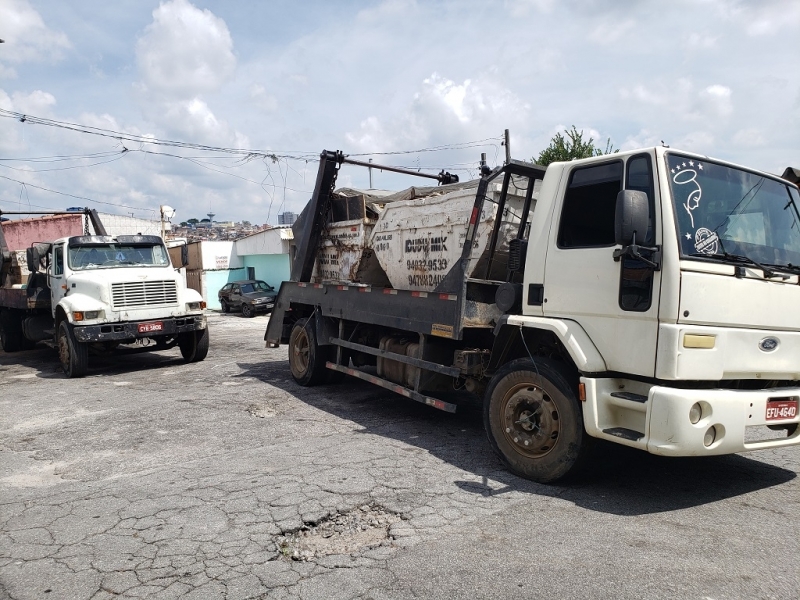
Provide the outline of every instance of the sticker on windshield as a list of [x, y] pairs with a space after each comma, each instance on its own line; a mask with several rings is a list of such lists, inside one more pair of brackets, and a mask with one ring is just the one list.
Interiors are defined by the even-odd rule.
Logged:
[[706, 254], [710, 255], [717, 254], [719, 245], [719, 238], [716, 232], [714, 232], [706, 228], [700, 228], [696, 231], [695, 238], [695, 248], [698, 253]]
[[696, 168], [702, 172], [704, 166], [698, 162], [695, 166], [695, 162], [690, 160], [677, 165], [670, 171], [674, 174], [673, 182], [678, 185], [682, 185], [693, 184], [694, 186], [683, 205], [691, 220], [691, 225], [694, 229], [694, 224], [693, 211], [699, 207], [702, 194], [702, 187], [696, 182], [697, 172]]

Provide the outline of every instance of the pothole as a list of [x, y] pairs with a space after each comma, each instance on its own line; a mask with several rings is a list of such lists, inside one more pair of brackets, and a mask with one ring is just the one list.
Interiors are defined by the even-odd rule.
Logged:
[[392, 539], [389, 533], [391, 526], [401, 520], [400, 516], [385, 509], [378, 505], [364, 505], [348, 512], [332, 515], [315, 524], [309, 524], [295, 532], [286, 534], [277, 538], [277, 544], [282, 555], [293, 560], [306, 561], [324, 556], [354, 554], [370, 548], [391, 544]]
[[271, 408], [265, 405], [259, 404], [252, 404], [247, 408], [247, 412], [256, 417], [261, 418], [271, 418], [276, 416], [276, 412]]

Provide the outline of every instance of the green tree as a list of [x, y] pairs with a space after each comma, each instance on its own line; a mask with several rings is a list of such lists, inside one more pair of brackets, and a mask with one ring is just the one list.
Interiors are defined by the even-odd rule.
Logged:
[[615, 153], [620, 150], [614, 149], [608, 137], [605, 150], [595, 146], [593, 138], [589, 138], [587, 142], [583, 140], [583, 129], [580, 133], [574, 125], [570, 129], [563, 132], [567, 135], [556, 133], [553, 137], [549, 146], [533, 159], [535, 163], [546, 166], [555, 161], [570, 161], [570, 160]]
[[192, 224], [196, 224], [200, 221], [196, 218], [191, 218], [187, 220], [187, 223]]

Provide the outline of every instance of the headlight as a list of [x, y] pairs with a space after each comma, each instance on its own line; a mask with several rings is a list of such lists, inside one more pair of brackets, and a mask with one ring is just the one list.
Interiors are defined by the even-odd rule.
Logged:
[[79, 321], [99, 319], [104, 317], [104, 311], [100, 310], [96, 311], [77, 311], [73, 312], [73, 320], [77, 322]]
[[188, 310], [192, 311], [193, 310], [198, 310], [205, 309], [206, 307], [206, 303], [205, 301], [201, 301], [199, 302], [191, 302], [186, 304]]
[[255, 304], [259, 304], [263, 302], [265, 300], [261, 299], [254, 299], [253, 302]]

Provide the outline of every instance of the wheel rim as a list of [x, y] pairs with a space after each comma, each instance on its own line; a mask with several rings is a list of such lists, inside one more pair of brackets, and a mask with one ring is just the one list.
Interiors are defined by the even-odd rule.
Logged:
[[298, 376], [303, 377], [308, 370], [310, 346], [308, 336], [305, 330], [301, 329], [295, 339], [291, 349], [292, 369]]
[[506, 393], [500, 407], [500, 413], [504, 436], [510, 445], [522, 455], [539, 458], [551, 452], [557, 443], [561, 432], [559, 413], [554, 401], [542, 388], [528, 383], [522, 383], [514, 386]]
[[251, 308], [248, 306], [250, 305], [244, 304], [242, 306], [242, 311], [244, 316], [249, 317]]

